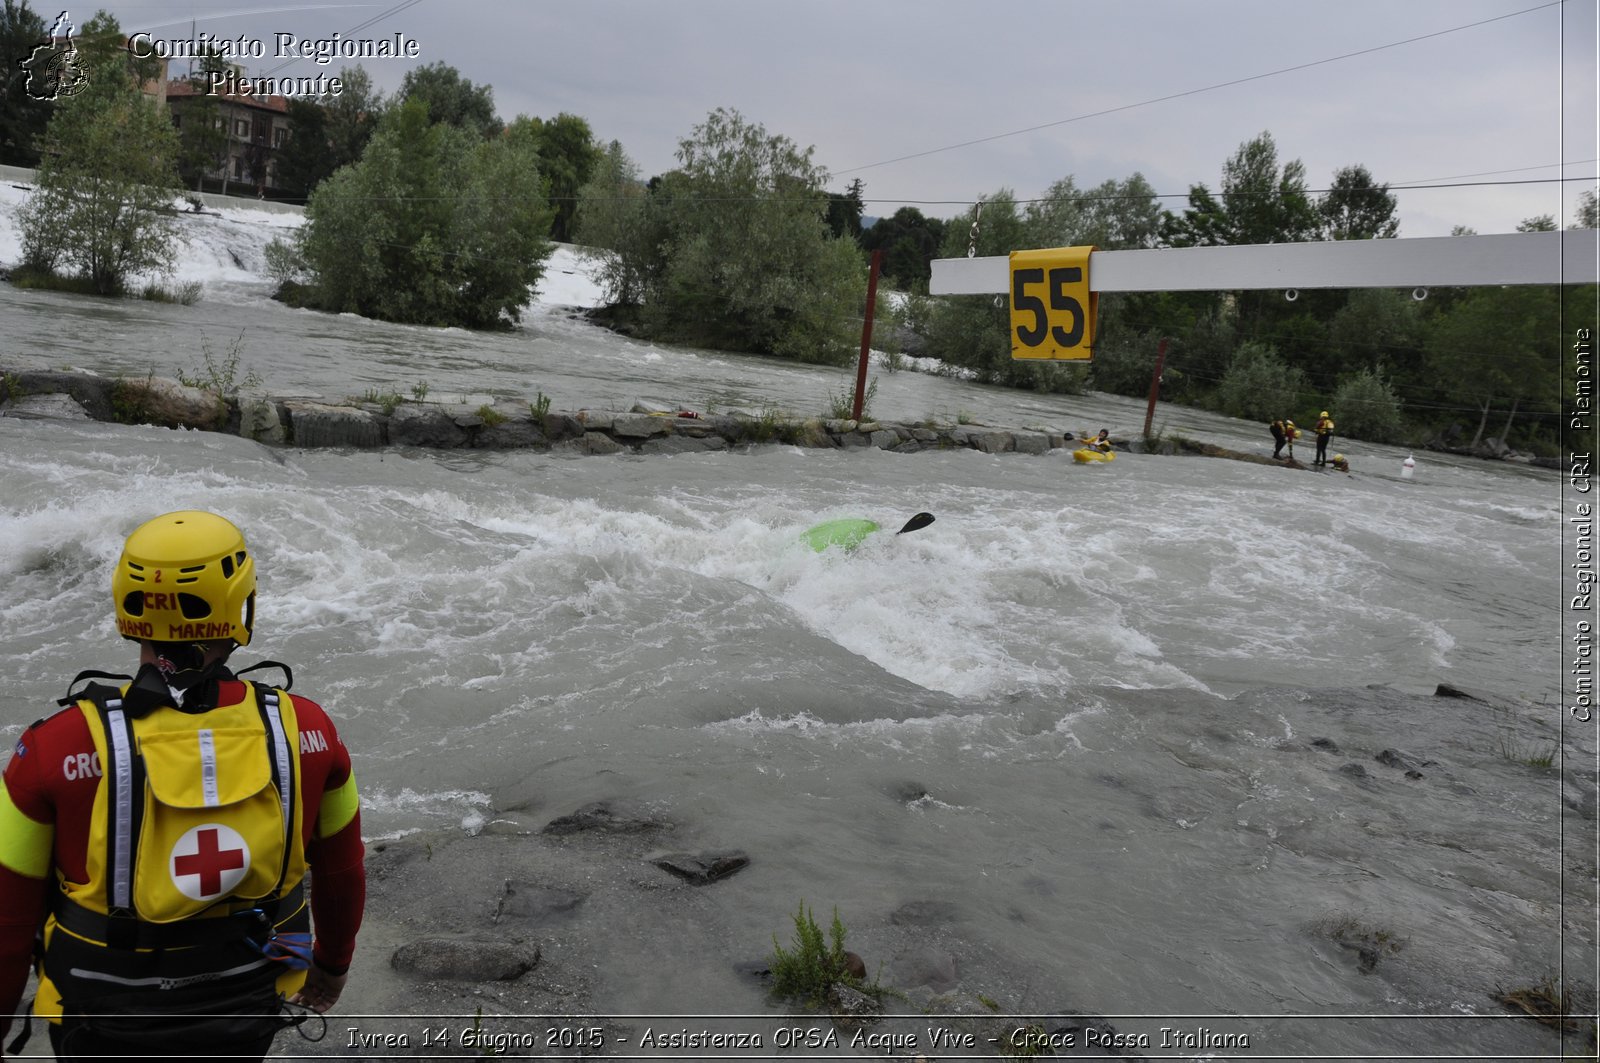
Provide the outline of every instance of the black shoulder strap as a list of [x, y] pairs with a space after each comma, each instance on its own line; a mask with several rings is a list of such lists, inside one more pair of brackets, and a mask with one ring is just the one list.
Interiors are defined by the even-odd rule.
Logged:
[[280, 689], [286, 692], [292, 688], [293, 677], [291, 668], [284, 663], [268, 660], [264, 660], [234, 673], [236, 679], [250, 672], [266, 668], [276, 668], [283, 672], [285, 680]]
[[69, 684], [67, 696], [56, 702], [63, 707], [72, 705], [80, 700], [87, 699], [101, 704], [110, 697], [120, 696], [120, 687], [92, 683], [81, 692], [75, 694], [72, 689], [84, 680], [95, 678], [132, 681], [132, 676], [95, 670], [86, 670], [79, 673]]

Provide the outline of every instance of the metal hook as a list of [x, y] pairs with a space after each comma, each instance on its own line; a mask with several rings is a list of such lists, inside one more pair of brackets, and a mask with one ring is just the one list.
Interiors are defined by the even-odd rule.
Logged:
[[1416, 287], [1411, 294], [1412, 299], [1419, 302], [1425, 300], [1429, 295], [1427, 287]]
[[1289, 302], [1295, 302], [1299, 297], [1299, 293], [1297, 289], [1290, 288], [1284, 292], [1284, 298]]

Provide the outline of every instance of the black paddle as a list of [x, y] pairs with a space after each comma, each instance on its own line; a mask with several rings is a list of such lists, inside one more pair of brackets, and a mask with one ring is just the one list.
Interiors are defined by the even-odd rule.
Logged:
[[935, 519], [931, 513], [921, 512], [914, 515], [896, 534], [903, 534], [923, 528], [933, 523]]

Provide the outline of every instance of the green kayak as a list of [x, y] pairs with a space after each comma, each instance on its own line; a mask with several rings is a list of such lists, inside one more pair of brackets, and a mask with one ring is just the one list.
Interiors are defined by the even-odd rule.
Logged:
[[814, 550], [820, 553], [831, 547], [838, 547], [847, 551], [855, 549], [867, 536], [880, 529], [880, 525], [874, 521], [858, 518], [842, 518], [821, 523], [804, 532], [801, 537]]

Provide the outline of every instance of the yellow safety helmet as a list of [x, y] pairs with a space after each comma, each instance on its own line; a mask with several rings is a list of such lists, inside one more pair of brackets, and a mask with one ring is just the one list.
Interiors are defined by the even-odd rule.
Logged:
[[1336, 463], [1341, 463], [1345, 461], [1344, 455], [1340, 454], [1335, 454], [1332, 460]]
[[1284, 422], [1286, 426], [1291, 428], [1295, 427], [1294, 423], [1291, 419]]
[[1323, 418], [1329, 417], [1329, 412], [1325, 410], [1320, 412], [1319, 416]]
[[131, 640], [146, 639], [161, 642], [187, 642], [228, 639], [243, 647], [251, 639], [257, 581], [253, 561], [240, 530], [227, 519], [205, 511], [177, 511], [159, 516], [138, 527], [128, 538], [113, 574], [112, 589], [119, 633]]

